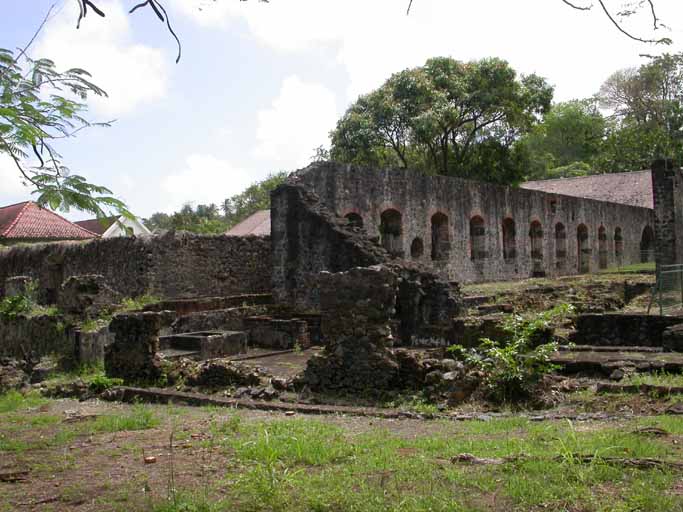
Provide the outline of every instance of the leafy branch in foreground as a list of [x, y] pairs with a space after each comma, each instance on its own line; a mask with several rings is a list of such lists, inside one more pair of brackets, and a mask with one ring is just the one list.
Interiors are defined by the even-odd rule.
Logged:
[[113, 197], [110, 189], [89, 183], [84, 177], [70, 173], [55, 146], [55, 142], [75, 136], [79, 131], [92, 126], [109, 126], [110, 123], [92, 123], [83, 117], [87, 107], [85, 103], [89, 95], [106, 97], [106, 92], [90, 81], [91, 76], [86, 70], [75, 68], [60, 72], [53, 61], [46, 59], [33, 60], [26, 55], [27, 47], [16, 52], [0, 47], [0, 155], [7, 155], [14, 163], [25, 185], [31, 186], [39, 204], [67, 212], [71, 207], [93, 213], [99, 217], [106, 216], [104, 209], [117, 211], [130, 216], [123, 202]]

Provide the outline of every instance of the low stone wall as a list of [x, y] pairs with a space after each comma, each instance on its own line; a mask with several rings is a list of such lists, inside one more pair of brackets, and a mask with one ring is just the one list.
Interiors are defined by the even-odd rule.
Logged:
[[575, 323], [576, 331], [572, 336], [571, 341], [581, 345], [630, 346], [663, 347], [663, 334], [669, 327], [683, 323], [683, 318], [640, 314], [604, 313], [606, 314], [586, 314], [578, 316]]
[[223, 297], [207, 297], [187, 299], [165, 300], [157, 303], [151, 304], [143, 308], [144, 311], [173, 311], [179, 316], [189, 315], [193, 313], [204, 312], [216, 310], [223, 310], [245, 306], [268, 305], [273, 304], [273, 298], [271, 294], [244, 294], [235, 296]]
[[223, 330], [228, 331], [240, 331], [245, 330], [244, 320], [248, 317], [267, 314], [267, 306], [247, 306], [245, 307], [239, 307], [194, 313], [182, 316], [176, 319], [172, 326], [173, 333], [180, 333]]
[[26, 276], [38, 281], [42, 302], [55, 303], [61, 286], [71, 276], [90, 274], [103, 275], [105, 284], [124, 296], [157, 295], [166, 298], [203, 297], [225, 297], [248, 293], [269, 293], [271, 286], [271, 249], [269, 237], [238, 237], [197, 235], [183, 232], [170, 232], [163, 236], [145, 237], [124, 237], [94, 240], [87, 242], [67, 242], [14, 247], [0, 253], [0, 297], [5, 294], [6, 280], [14, 276]]
[[0, 357], [8, 357], [21, 359], [27, 356], [39, 358], [49, 355], [55, 355], [67, 365], [73, 363], [76, 357], [75, 347], [73, 338], [69, 336], [64, 320], [61, 316], [53, 316], [44, 315], [31, 317], [19, 316], [12, 318], [0, 318]]

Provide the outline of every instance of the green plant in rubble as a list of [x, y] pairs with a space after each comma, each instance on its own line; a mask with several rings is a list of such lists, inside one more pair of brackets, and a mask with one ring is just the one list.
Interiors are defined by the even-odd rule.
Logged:
[[454, 345], [448, 349], [451, 354], [465, 361], [468, 365], [482, 373], [482, 384], [488, 397], [494, 401], [505, 402], [529, 398], [536, 384], [546, 375], [559, 368], [551, 362], [551, 355], [559, 348], [553, 338], [551, 325], [575, 311], [572, 305], [561, 304], [530, 319], [517, 315], [509, 315], [502, 326], [507, 336], [503, 341], [481, 338], [479, 347], [467, 349], [459, 345]]
[[29, 313], [32, 308], [32, 303], [29, 298], [23, 295], [4, 297], [0, 302], [0, 316], [4, 319], [13, 319], [20, 315]]
[[122, 300], [120, 306], [119, 311], [134, 311], [139, 310], [147, 306], [161, 301], [162, 299], [156, 295], [146, 294], [141, 296], [133, 298], [126, 298]]

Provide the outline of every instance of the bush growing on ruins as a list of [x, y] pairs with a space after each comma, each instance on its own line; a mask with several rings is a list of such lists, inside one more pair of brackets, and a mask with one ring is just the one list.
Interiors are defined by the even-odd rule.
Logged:
[[527, 319], [519, 315], [510, 315], [502, 327], [509, 338], [501, 342], [485, 338], [480, 339], [480, 347], [468, 349], [456, 344], [447, 350], [462, 359], [472, 368], [481, 372], [483, 376], [481, 384], [487, 397], [495, 402], [510, 402], [529, 398], [534, 388], [544, 376], [560, 368], [551, 362], [550, 356], [557, 350], [558, 346], [553, 337], [552, 325], [562, 320], [575, 311], [572, 305], [561, 304], [531, 319]]

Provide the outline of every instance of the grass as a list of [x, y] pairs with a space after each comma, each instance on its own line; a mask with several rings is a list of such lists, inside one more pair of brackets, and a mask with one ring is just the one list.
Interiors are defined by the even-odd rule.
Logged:
[[154, 414], [151, 409], [141, 404], [138, 404], [133, 406], [129, 412], [122, 414], [110, 414], [98, 416], [93, 423], [89, 426], [89, 430], [94, 433], [128, 431], [144, 430], [154, 428], [159, 425], [160, 421]]
[[3, 414], [27, 409], [33, 407], [38, 407], [47, 403], [48, 401], [36, 393], [22, 394], [16, 391], [11, 391], [3, 395], [0, 395], [0, 414]]
[[[13, 403], [12, 410], [0, 416], [0, 458], [35, 453], [46, 469], [61, 464], [65, 499], [96, 499], [102, 510], [143, 510], [157, 512], [210, 512], [228, 510], [239, 512], [378, 511], [515, 511], [564, 510], [594, 512], [660, 511], [679, 512], [683, 509], [683, 498], [673, 490], [683, 476], [682, 471], [634, 469], [605, 462], [604, 457], [653, 458], [679, 462], [683, 457], [683, 447], [673, 442], [683, 435], [683, 423], [679, 418], [666, 416], [609, 422], [532, 421], [522, 417], [495, 418], [488, 421], [453, 422], [445, 419], [427, 422], [335, 417], [281, 419], [279, 415], [252, 412], [137, 405], [120, 407], [120, 413], [103, 413], [91, 422], [54, 425], [54, 415], [30, 409], [30, 399], [2, 398], [1, 403]], [[139, 451], [149, 446], [149, 436], [126, 435], [125, 448], [111, 445], [110, 437], [96, 434], [159, 427], [159, 444], [167, 443], [170, 429], [192, 447], [175, 453], [175, 473], [182, 476], [173, 489], [168, 483], [169, 455], [161, 455], [158, 464], [147, 466], [139, 462]], [[68, 480], [101, 468], [83, 465], [90, 455], [100, 453], [114, 459], [123, 477], [102, 486]], [[94, 451], [74, 452], [72, 459], [65, 460], [65, 445], [75, 436], [94, 437]], [[453, 456], [466, 453], [485, 458], [515, 458], [499, 465], [471, 465], [450, 462]], [[670, 433], [669, 437], [655, 437], [637, 432], [644, 426], [656, 426]], [[575, 454], [595, 456], [593, 463], [582, 463]], [[149, 487], [157, 492], [142, 497], [139, 489]], [[24, 428], [20, 436], [8, 429], [19, 424]], [[24, 423], [7, 420], [21, 415], [27, 417]], [[0, 507], [14, 498], [0, 495]], [[204, 464], [214, 464], [212, 471], [203, 471]], [[201, 433], [201, 438], [190, 437], [189, 433]]]
[[654, 272], [655, 270], [655, 262], [647, 262], [643, 263], [639, 263], [617, 267], [611, 267], [606, 269], [600, 270], [600, 273], [605, 274], [628, 274]]
[[646, 373], [638, 373], [627, 376], [621, 383], [623, 384], [636, 385], [641, 385], [645, 384], [649, 385], [673, 387], [683, 387], [683, 374], [675, 374], [659, 371], [660, 372]]

